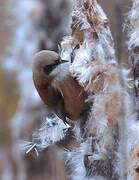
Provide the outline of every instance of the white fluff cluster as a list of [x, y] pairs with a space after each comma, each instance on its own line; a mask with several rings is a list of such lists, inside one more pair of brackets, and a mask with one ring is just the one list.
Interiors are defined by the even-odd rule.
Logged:
[[[116, 64], [116, 60], [115, 55], [111, 33], [107, 25], [107, 28], [105, 28], [104, 24], [107, 19], [101, 7], [97, 3], [96, 1], [92, 1], [93, 8], [92, 9], [92, 22], [93, 20], [93, 15], [97, 20], [99, 25], [95, 27], [89, 26], [84, 33], [84, 42], [77, 51], [76, 49], [76, 55], [72, 64], [70, 68], [72, 74], [77, 78], [79, 82], [87, 91], [91, 93], [95, 93], [93, 101], [93, 105], [92, 109], [90, 113], [89, 124], [90, 133], [95, 135], [97, 139], [100, 139], [99, 146], [101, 150], [101, 154], [107, 153], [107, 148], [111, 146], [113, 140], [110, 126], [114, 123], [117, 123], [119, 116], [121, 112], [120, 107], [121, 109], [121, 87], [119, 81], [119, 73], [118, 68]], [[93, 38], [93, 35], [88, 35], [92, 33], [92, 28], [96, 29], [96, 34], [97, 32], [98, 37], [97, 39]], [[86, 14], [84, 14], [83, 29], [85, 29], [84, 23], [88, 24], [87, 18], [85, 18]], [[77, 10], [81, 11], [78, 9], [72, 14], [77, 15]], [[91, 2], [87, 0], [88, 4]], [[114, 122], [108, 122], [112, 120]], [[82, 12], [78, 13], [79, 14]]]
[[46, 122], [43, 124], [42, 125], [40, 129], [33, 133], [33, 141], [36, 145], [39, 150], [42, 150], [46, 148], [50, 145], [52, 145], [61, 140], [64, 139], [65, 136], [67, 131], [70, 127], [68, 124], [64, 124], [63, 121], [56, 116], [50, 118], [46, 118]]
[[76, 51], [76, 54], [73, 64], [71, 64], [70, 69], [70, 71], [74, 77], [76, 77], [81, 85], [84, 86], [84, 85], [88, 80], [89, 82], [89, 80], [91, 73], [91, 66], [88, 65], [89, 61], [90, 63], [91, 55], [91, 49], [89, 47], [88, 43], [84, 43], [86, 44], [82, 45], [78, 51]]
[[[95, 59], [102, 66], [110, 62], [116, 64], [115, 52], [114, 47], [113, 41], [110, 30], [108, 26], [108, 20], [105, 14], [100, 6], [97, 2], [98, 1], [83, 0], [81, 1], [75, 1], [74, 9], [72, 14], [74, 14], [71, 16], [76, 17], [76, 19], [74, 23], [73, 21], [73, 26], [79, 31], [83, 31], [83, 43], [81, 44], [79, 49], [75, 50], [75, 55], [73, 63], [71, 65], [70, 70], [73, 76], [77, 77], [79, 81], [79, 83], [83, 86], [90, 81], [90, 77], [93, 70], [94, 71], [92, 63]], [[72, 51], [77, 40], [76, 41], [75, 37], [73, 32], [73, 36], [64, 38], [62, 44], [61, 42], [62, 48], [62, 58], [70, 60], [71, 51]], [[92, 8], [90, 15], [89, 13], [91, 23], [89, 22], [87, 17], [88, 15], [86, 11], [84, 9], [85, 3]], [[97, 36], [97, 40], [94, 36], [93, 38], [93, 34], [94, 30]], [[93, 25], [96, 23], [93, 21], [97, 21], [96, 25]]]
[[81, 144], [80, 147], [70, 152], [66, 153], [66, 167], [67, 165], [70, 169], [71, 168], [72, 171], [73, 172], [68, 175], [70, 179], [75, 180], [89, 180], [88, 176], [87, 178], [86, 175], [86, 171], [84, 163], [84, 155], [86, 154], [88, 145], [88, 142], [85, 142]]
[[137, 122], [134, 120], [135, 118], [133, 115], [132, 119], [130, 118], [127, 124], [127, 135], [126, 133], [127, 141], [127, 147], [126, 151], [127, 157], [127, 174], [128, 180], [130, 179], [134, 179], [136, 175], [136, 173], [135, 169], [139, 167], [139, 122]]
[[65, 136], [67, 132], [70, 127], [68, 124], [64, 124], [63, 121], [56, 116], [52, 116], [54, 117], [46, 118], [46, 121], [42, 124], [40, 128], [34, 132], [32, 136], [32, 140], [31, 142], [27, 141], [22, 141], [19, 143], [20, 147], [20, 149], [25, 151], [27, 154], [31, 152], [33, 150], [35, 151], [37, 156], [39, 155], [39, 151], [41, 151], [45, 149], [49, 146], [53, 145], [58, 142], [64, 139]]
[[61, 42], [61, 46], [59, 47], [60, 55], [61, 59], [65, 60], [70, 61], [71, 57], [72, 49], [73, 51], [72, 44], [73, 38], [70, 36], [65, 36], [64, 38], [63, 36], [63, 41]]

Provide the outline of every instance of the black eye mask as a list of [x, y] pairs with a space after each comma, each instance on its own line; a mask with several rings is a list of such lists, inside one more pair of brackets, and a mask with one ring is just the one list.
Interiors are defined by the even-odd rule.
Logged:
[[53, 71], [51, 70], [54, 70], [57, 66], [57, 65], [61, 64], [66, 63], [69, 61], [67, 60], [62, 60], [62, 58], [60, 62], [59, 60], [54, 63], [56, 64], [47, 65], [43, 68], [43, 72], [48, 75]]
[[53, 71], [51, 70], [54, 70], [57, 66], [57, 64], [53, 64], [55, 65], [47, 65], [43, 68], [43, 72], [48, 75]]

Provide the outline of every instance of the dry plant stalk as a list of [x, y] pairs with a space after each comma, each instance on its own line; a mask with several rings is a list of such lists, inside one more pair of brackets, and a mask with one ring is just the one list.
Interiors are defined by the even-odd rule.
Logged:
[[128, 16], [129, 22], [128, 31], [129, 29], [129, 35], [128, 48], [130, 52], [131, 56], [131, 60], [133, 72], [134, 84], [136, 100], [137, 119], [138, 121], [139, 119], [139, 37], [138, 39], [139, 35], [139, 1], [137, 0], [133, 0], [133, 5], [131, 11], [130, 11]]
[[131, 145], [129, 147], [128, 152], [129, 150], [128, 156], [129, 154], [128, 161], [129, 159], [128, 163], [130, 164], [129, 169], [129, 173], [128, 175], [129, 179], [138, 180], [139, 178], [139, 133], [138, 135], [139, 129], [139, 0], [132, 0], [133, 5], [132, 6], [131, 10], [128, 15], [128, 23], [129, 21], [128, 28], [128, 49], [129, 49], [132, 69], [134, 82], [134, 91], [135, 109], [136, 115], [135, 120], [132, 125], [132, 128], [129, 129], [129, 133], [131, 134], [130, 141], [129, 141]]
[[[61, 44], [62, 49], [61, 56], [64, 59], [70, 59], [70, 70], [72, 75], [77, 79], [81, 86], [83, 86], [90, 96], [88, 100], [92, 102], [92, 105], [90, 113], [83, 128], [84, 130], [82, 137], [92, 137], [91, 144], [87, 144], [89, 153], [86, 151], [84, 155], [89, 155], [87, 164], [91, 164], [87, 168], [87, 175], [94, 177], [98, 176], [104, 178], [119, 179], [124, 179], [124, 155], [122, 160], [119, 158], [124, 154], [122, 146], [125, 146], [123, 133], [124, 134], [125, 115], [127, 110], [125, 100], [127, 95], [124, 85], [120, 82], [124, 81], [122, 79], [121, 72], [115, 57], [114, 45], [112, 36], [109, 27], [108, 19], [100, 6], [96, 0], [74, 0], [74, 7], [72, 15], [72, 35], [67, 38], [66, 36]], [[90, 146], [92, 147], [91, 154], [90, 153]]]

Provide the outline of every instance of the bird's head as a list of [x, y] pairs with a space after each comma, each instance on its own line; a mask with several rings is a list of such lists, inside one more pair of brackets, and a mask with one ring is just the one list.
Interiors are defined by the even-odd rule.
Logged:
[[61, 60], [60, 56], [56, 52], [48, 50], [43, 50], [35, 54], [35, 56], [33, 58], [33, 66], [32, 64], [33, 73], [43, 74], [48, 75], [50, 74], [52, 70], [56, 68], [56, 66], [62, 63], [66, 62], [68, 61]]

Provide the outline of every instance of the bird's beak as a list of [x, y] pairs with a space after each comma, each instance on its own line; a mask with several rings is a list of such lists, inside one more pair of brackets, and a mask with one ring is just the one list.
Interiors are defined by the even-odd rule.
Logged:
[[66, 60], [62, 60], [62, 58], [60, 62], [62, 63], [66, 63], [70, 61]]

